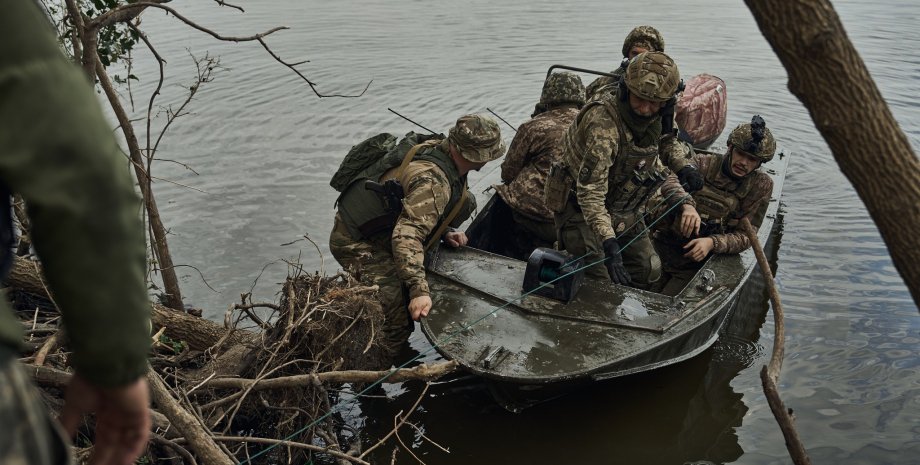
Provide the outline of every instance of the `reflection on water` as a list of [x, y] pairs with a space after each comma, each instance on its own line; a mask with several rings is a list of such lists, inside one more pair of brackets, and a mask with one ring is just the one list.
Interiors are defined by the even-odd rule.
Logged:
[[[327, 252], [325, 263], [304, 240], [284, 247], [307, 231], [325, 253], [336, 193], [326, 184], [341, 158], [353, 143], [381, 131], [404, 133], [415, 128], [385, 110], [389, 106], [437, 131], [448, 127], [458, 115], [491, 108], [514, 125], [526, 120], [539, 96], [544, 71], [553, 62], [606, 70], [618, 62], [621, 39], [636, 24], [658, 26], [685, 77], [705, 72], [724, 78], [729, 98], [728, 128], [760, 113], [791, 160], [782, 199], [787, 208], [776, 276], [786, 312], [786, 355], [780, 388], [784, 401], [796, 411], [797, 425], [815, 463], [868, 464], [913, 464], [920, 455], [920, 359], [920, 319], [876, 229], [800, 103], [787, 90], [787, 75], [742, 2], [735, 0], [579, 1], [390, 1], [244, 0], [245, 14], [207, 2], [183, 2], [185, 15], [229, 35], [248, 35], [281, 24], [292, 27], [266, 39], [284, 58], [311, 60], [300, 68], [326, 92], [358, 92], [373, 78], [369, 92], [359, 99], [316, 99], [303, 82], [253, 44], [220, 44], [158, 11], [145, 13], [143, 25], [168, 64], [162, 103], [180, 101], [192, 71], [186, 52], [219, 54], [230, 71], [203, 87], [191, 109], [196, 113], [179, 121], [161, 145], [159, 156], [189, 164], [199, 175], [171, 163], [154, 164], [154, 175], [207, 191], [207, 195], [160, 181], [155, 186], [176, 264], [195, 265], [220, 293], [211, 293], [191, 268], [180, 268], [186, 298], [214, 318], [252, 286], [264, 264], [301, 255], [306, 269], [336, 268]], [[727, 334], [701, 364], [615, 382], [514, 415], [498, 410], [481, 389], [458, 392], [439, 390], [422, 404], [420, 427], [453, 451], [446, 455], [415, 437], [426, 463], [541, 462], [617, 462], [620, 455], [641, 463], [652, 453], [658, 463], [680, 463], [684, 460], [719, 460], [758, 465], [789, 462], [782, 437], [761, 392], [758, 370], [772, 345], [773, 322], [761, 316], [766, 304], [761, 292], [752, 292], [759, 303], [741, 307], [757, 317], [733, 318]], [[920, 146], [920, 112], [916, 97], [920, 76], [920, 2], [840, 0], [833, 2], [849, 35], [914, 148]], [[136, 101], [143, 102], [155, 85], [156, 63], [139, 50], [135, 55]], [[366, 407], [384, 416], [366, 420], [388, 430], [393, 413], [412, 401], [412, 386], [392, 387], [396, 402]], [[255, 295], [272, 300], [287, 269], [279, 261], [265, 270], [255, 287]], [[421, 353], [430, 347], [417, 331], [410, 343]], [[761, 330], [733, 331], [734, 324], [761, 326]], [[712, 147], [724, 146], [727, 131]], [[720, 454], [706, 452], [717, 443]]]

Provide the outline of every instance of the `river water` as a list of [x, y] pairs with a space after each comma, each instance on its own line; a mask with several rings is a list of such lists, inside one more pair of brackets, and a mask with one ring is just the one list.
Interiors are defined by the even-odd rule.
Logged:
[[[160, 104], [178, 103], [193, 76], [190, 55], [219, 55], [226, 70], [205, 86], [161, 144], [159, 158], [181, 161], [196, 171], [165, 161], [154, 164], [154, 175], [201, 191], [162, 181], [154, 185], [176, 264], [198, 267], [212, 291], [191, 267], [180, 268], [186, 301], [218, 321], [240, 294], [253, 289], [255, 300], [274, 300], [287, 271], [285, 260], [299, 260], [306, 269], [337, 270], [327, 246], [336, 194], [327, 182], [349, 146], [382, 130], [399, 134], [417, 128], [387, 111], [388, 106], [437, 131], [445, 131], [459, 115], [491, 109], [515, 125], [525, 121], [539, 95], [546, 68], [554, 62], [608, 71], [619, 61], [622, 39], [633, 26], [650, 23], [661, 30], [684, 76], [712, 73], [727, 81], [730, 128], [761, 113], [791, 160], [782, 199], [783, 215], [773, 238], [777, 281], [786, 313], [786, 358], [779, 388], [786, 404], [795, 410], [798, 429], [814, 463], [865, 464], [920, 464], [920, 317], [863, 205], [840, 171], [801, 103], [786, 88], [786, 73], [742, 2], [736, 0], [635, 2], [571, 1], [335, 1], [266, 0], [242, 2], [246, 14], [208, 2], [175, 5], [184, 15], [224, 35], [250, 35], [282, 24], [291, 28], [268, 36], [267, 43], [289, 61], [311, 60], [298, 68], [326, 94], [356, 94], [371, 83], [361, 98], [317, 98], [303, 80], [270, 58], [257, 43], [222, 43], [155, 10], [144, 14], [143, 25], [167, 63], [168, 78]], [[420, 432], [406, 431], [403, 439], [426, 464], [508, 463], [617, 463], [678, 464], [701, 461], [763, 465], [791, 462], [760, 386], [759, 371], [769, 357], [774, 326], [763, 289], [755, 283], [746, 289], [743, 303], [716, 347], [679, 366], [611, 382], [512, 415], [495, 405], [481, 385], [457, 383], [434, 386], [413, 418]], [[920, 81], [920, 3], [886, 0], [869, 3], [851, 0], [834, 2], [846, 28], [913, 147], [920, 147], [920, 105], [914, 100]], [[392, 428], [392, 416], [415, 401], [417, 385], [388, 387], [390, 401], [364, 402], [353, 417], [368, 442]], [[135, 104], [139, 116], [156, 81], [153, 58], [140, 49], [135, 52]], [[431, 347], [417, 330], [410, 342], [419, 353]], [[450, 450], [445, 453], [422, 438], [421, 433]], [[391, 447], [374, 459], [389, 464]], [[409, 454], [399, 452], [398, 463], [414, 463]], [[318, 246], [320, 253], [301, 237], [306, 233]], [[713, 146], [724, 147], [728, 129]]]

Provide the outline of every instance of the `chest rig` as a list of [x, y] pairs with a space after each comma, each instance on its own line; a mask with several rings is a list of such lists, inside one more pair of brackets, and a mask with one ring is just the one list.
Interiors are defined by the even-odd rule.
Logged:
[[705, 180], [704, 187], [693, 195], [696, 205], [696, 209], [701, 218], [712, 229], [711, 234], [724, 233], [727, 228], [736, 226], [740, 211], [741, 201], [747, 196], [751, 189], [751, 177], [747, 176], [739, 181], [732, 180], [721, 173], [725, 155], [714, 155], [712, 160], [705, 174]]
[[593, 104], [603, 105], [608, 114], [616, 121], [619, 131], [619, 154], [610, 168], [608, 174], [608, 191], [605, 203], [606, 208], [612, 213], [625, 213], [636, 212], [644, 209], [649, 197], [664, 183], [669, 172], [660, 162], [658, 156], [658, 144], [652, 144], [646, 147], [640, 147], [635, 144], [633, 134], [624, 123], [612, 103], [606, 100], [593, 102]]

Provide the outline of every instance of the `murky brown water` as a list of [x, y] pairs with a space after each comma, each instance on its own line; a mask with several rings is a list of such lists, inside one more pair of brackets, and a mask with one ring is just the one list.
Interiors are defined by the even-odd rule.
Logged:
[[[553, 62], [606, 70], [618, 61], [621, 40], [635, 24], [653, 24], [665, 34], [668, 50], [686, 76], [706, 72], [720, 76], [728, 83], [730, 127], [761, 113], [791, 159], [783, 198], [785, 217], [775, 238], [777, 275], [787, 317], [786, 357], [780, 387], [785, 403], [795, 409], [799, 430], [814, 463], [865, 464], [914, 464], [920, 462], [920, 317], [892, 264], [874, 226], [800, 104], [786, 89], [786, 74], [742, 2], [736, 0], [636, 2], [608, 2], [476, 1], [390, 2], [266, 0], [242, 3], [248, 13], [218, 9], [212, 1], [175, 6], [192, 18], [225, 34], [246, 35], [284, 24], [292, 28], [269, 37], [268, 42], [289, 60], [310, 59], [300, 69], [326, 93], [357, 93], [372, 79], [369, 91], [358, 99], [317, 99], [299, 79], [253, 44], [223, 44], [156, 12], [145, 14], [144, 24], [169, 64], [164, 104], [178, 99], [191, 75], [186, 47], [199, 55], [210, 49], [229, 69], [203, 90], [192, 108], [195, 114], [179, 121], [164, 143], [160, 156], [190, 164], [199, 174], [162, 162], [153, 174], [206, 191], [207, 195], [162, 182], [155, 185], [164, 220], [173, 233], [171, 246], [177, 263], [197, 266], [218, 293], [210, 291], [191, 268], [183, 268], [185, 297], [215, 319], [257, 280], [255, 296], [273, 299], [287, 270], [281, 260], [299, 257], [308, 269], [336, 269], [326, 247], [335, 193], [326, 182], [347, 149], [358, 140], [381, 131], [401, 133], [415, 128], [386, 110], [390, 107], [433, 129], [446, 129], [459, 114], [492, 109], [514, 124], [525, 121], [539, 95], [545, 69]], [[754, 285], [718, 346], [685, 364], [604, 384], [512, 415], [498, 408], [476, 382], [435, 385], [413, 419], [426, 436], [450, 449], [449, 455], [408, 431], [404, 439], [428, 465], [462, 463], [615, 463], [678, 464], [695, 461], [763, 465], [789, 462], [781, 434], [762, 394], [758, 374], [772, 346], [773, 323], [763, 291]], [[915, 100], [920, 79], [920, 3], [891, 0], [869, 3], [848, 0], [834, 3], [849, 33], [914, 147], [920, 146], [920, 106]], [[392, 427], [392, 416], [415, 401], [417, 386], [388, 387], [393, 401], [364, 402], [347, 410], [369, 439]], [[154, 83], [150, 58], [138, 51], [135, 73], [145, 78], [135, 89], [139, 106]], [[305, 232], [320, 245], [327, 263], [304, 240], [287, 246]], [[418, 331], [411, 343], [421, 353], [430, 347]], [[400, 452], [399, 463], [413, 463], [411, 457]], [[376, 461], [389, 464], [388, 449]]]

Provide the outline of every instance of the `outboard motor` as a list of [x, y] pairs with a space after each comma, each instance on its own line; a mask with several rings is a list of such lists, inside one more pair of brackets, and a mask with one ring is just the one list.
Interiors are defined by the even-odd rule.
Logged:
[[523, 290], [526, 294], [531, 291], [535, 294], [561, 301], [567, 303], [573, 299], [581, 284], [584, 272], [581, 268], [583, 264], [583, 258], [574, 259], [574, 257], [566, 252], [544, 247], [535, 248], [528, 259], [523, 285]]

